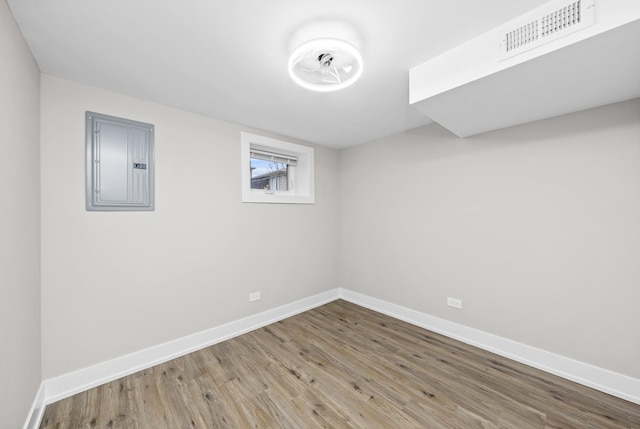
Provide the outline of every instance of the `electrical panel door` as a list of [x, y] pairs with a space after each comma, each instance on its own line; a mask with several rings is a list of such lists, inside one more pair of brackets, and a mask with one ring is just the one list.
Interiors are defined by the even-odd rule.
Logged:
[[92, 112], [86, 112], [86, 209], [90, 211], [145, 211], [154, 210], [154, 125], [105, 115]]

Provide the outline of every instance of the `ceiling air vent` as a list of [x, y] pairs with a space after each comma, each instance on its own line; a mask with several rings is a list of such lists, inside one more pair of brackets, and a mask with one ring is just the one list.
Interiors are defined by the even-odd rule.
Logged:
[[503, 60], [537, 47], [588, 27], [594, 23], [594, 0], [581, 0], [568, 2], [563, 0], [550, 2], [541, 8], [529, 13], [514, 21], [515, 25], [508, 31], [502, 34], [500, 46]]

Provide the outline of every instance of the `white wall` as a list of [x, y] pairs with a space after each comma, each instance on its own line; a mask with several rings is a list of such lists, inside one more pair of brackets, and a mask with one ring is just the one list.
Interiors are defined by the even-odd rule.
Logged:
[[[436, 124], [340, 151], [340, 286], [349, 289], [636, 378], [640, 378], [640, 310], [640, 100], [625, 102], [465, 139], [456, 138]], [[447, 295], [464, 300], [462, 311], [446, 306]]]
[[[171, 340], [337, 287], [337, 151], [319, 147], [315, 149], [316, 205], [241, 204], [240, 126], [43, 75], [41, 100], [42, 166], [42, 310], [43, 378], [48, 378]], [[86, 212], [84, 206], [84, 114], [87, 110], [156, 124], [156, 210], [152, 212]], [[262, 291], [262, 301], [248, 303], [249, 292]]]
[[41, 380], [40, 323], [40, 200], [39, 111], [39, 71], [4, 0], [0, 0], [0, 205], [0, 343], [2, 351], [0, 355], [0, 427], [5, 428], [21, 427], [32, 403]]

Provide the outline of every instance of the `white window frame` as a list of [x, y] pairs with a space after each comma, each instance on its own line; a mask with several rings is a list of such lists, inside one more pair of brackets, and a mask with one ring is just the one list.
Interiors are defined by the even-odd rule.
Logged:
[[[246, 132], [241, 132], [241, 167], [242, 189], [242, 202], [253, 203], [314, 204], [315, 200], [314, 183], [314, 148], [271, 138]], [[251, 148], [297, 157], [297, 165], [288, 169], [289, 191], [280, 191], [251, 189]]]

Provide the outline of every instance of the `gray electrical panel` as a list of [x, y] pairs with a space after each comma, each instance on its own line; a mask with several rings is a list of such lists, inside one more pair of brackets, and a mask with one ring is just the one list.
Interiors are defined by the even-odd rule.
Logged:
[[154, 125], [91, 112], [86, 112], [86, 210], [91, 211], [154, 211]]

